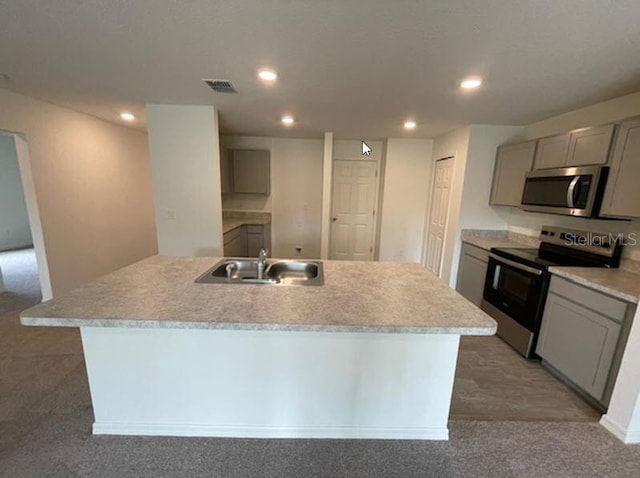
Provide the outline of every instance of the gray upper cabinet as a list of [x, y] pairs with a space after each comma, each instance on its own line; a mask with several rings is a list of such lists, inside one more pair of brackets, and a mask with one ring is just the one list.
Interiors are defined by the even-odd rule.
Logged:
[[619, 217], [640, 218], [640, 188], [637, 183], [640, 176], [640, 117], [623, 122], [620, 126], [614, 146], [609, 176], [606, 187], [601, 210], [601, 215]]
[[228, 156], [221, 161], [221, 172], [222, 192], [226, 194], [245, 194], [270, 195], [270, 155], [269, 151], [259, 150], [228, 150]]
[[497, 152], [491, 196], [490, 204], [495, 205], [516, 206], [520, 206], [524, 187], [525, 174], [532, 169], [533, 162], [536, 149], [536, 140], [521, 143], [504, 145], [499, 147]]
[[571, 138], [569, 133], [565, 134], [539, 139], [535, 157], [535, 169], [542, 169], [564, 167], [569, 149], [569, 147]]
[[570, 167], [604, 164], [608, 162], [610, 148], [615, 128], [614, 124], [603, 125], [603, 126], [584, 128], [560, 135], [539, 139], [534, 165], [535, 169]]
[[571, 134], [570, 142], [566, 165], [567, 167], [605, 164], [607, 163], [615, 126], [614, 124], [598, 126], [574, 131]]

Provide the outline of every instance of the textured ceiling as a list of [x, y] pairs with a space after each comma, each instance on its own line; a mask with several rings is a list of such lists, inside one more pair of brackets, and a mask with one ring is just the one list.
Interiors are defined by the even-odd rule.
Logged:
[[[117, 122], [120, 110], [131, 109], [143, 120], [145, 103], [212, 104], [219, 107], [222, 131], [226, 133], [282, 136], [317, 137], [327, 130], [342, 138], [403, 136], [432, 137], [466, 123], [527, 124], [572, 109], [640, 89], [640, 2], [636, 0], [446, 0], [438, 1], [378, 0], [238, 0], [222, 1], [200, 0], [0, 0], [0, 72], [10, 75], [11, 81], [0, 80], [0, 86]], [[200, 82], [201, 77], [231, 79], [240, 93], [228, 95], [216, 94]], [[263, 65], [273, 66], [281, 75], [276, 85], [268, 89], [256, 79], [256, 70]], [[457, 87], [460, 79], [471, 74], [483, 76], [485, 83], [481, 90], [464, 94]], [[283, 113], [291, 113], [299, 120], [293, 128], [284, 129], [278, 120]], [[411, 115], [419, 124], [411, 134], [402, 131], [402, 121]]]

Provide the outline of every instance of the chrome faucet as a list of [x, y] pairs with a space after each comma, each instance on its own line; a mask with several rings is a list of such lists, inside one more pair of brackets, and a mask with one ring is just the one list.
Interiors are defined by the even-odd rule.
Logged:
[[268, 249], [262, 248], [259, 253], [257, 265], [257, 269], [258, 279], [261, 280], [263, 279], [265, 269], [266, 269], [268, 253]]

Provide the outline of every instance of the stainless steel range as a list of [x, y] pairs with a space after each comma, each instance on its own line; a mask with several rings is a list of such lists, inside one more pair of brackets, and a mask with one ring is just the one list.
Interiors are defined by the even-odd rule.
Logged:
[[550, 279], [549, 266], [615, 267], [619, 266], [622, 245], [618, 239], [612, 235], [547, 226], [543, 226], [540, 236], [541, 243], [538, 249], [500, 248], [492, 248], [489, 255], [489, 261], [481, 307], [498, 322], [497, 334], [526, 358], [536, 357], [534, 352], [540, 326]]

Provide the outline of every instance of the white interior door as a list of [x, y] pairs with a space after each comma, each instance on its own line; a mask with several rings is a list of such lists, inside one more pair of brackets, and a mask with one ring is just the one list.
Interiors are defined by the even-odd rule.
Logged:
[[443, 248], [449, 208], [449, 202], [453, 171], [453, 158], [447, 158], [436, 161], [431, 198], [425, 259], [425, 266], [436, 275], [439, 277], [442, 262]]
[[377, 161], [336, 160], [333, 165], [332, 212], [330, 258], [338, 260], [373, 260], [373, 241], [375, 206], [377, 199]]

